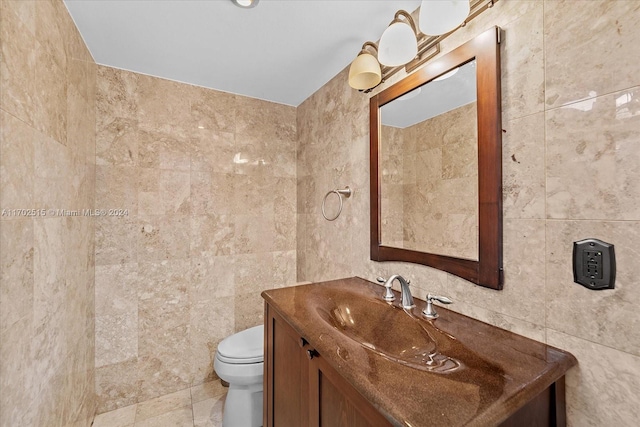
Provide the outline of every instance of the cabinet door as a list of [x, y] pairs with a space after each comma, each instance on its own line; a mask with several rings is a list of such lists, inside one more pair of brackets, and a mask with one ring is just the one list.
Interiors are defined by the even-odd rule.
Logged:
[[264, 407], [264, 426], [275, 427], [286, 427], [290, 426], [303, 427], [308, 425], [308, 367], [309, 361], [306, 351], [306, 343], [286, 322], [283, 318], [267, 305], [265, 309], [265, 344]]
[[371, 404], [331, 367], [327, 363], [321, 356], [316, 353], [310, 362], [309, 396], [310, 406], [310, 427], [378, 427], [391, 426], [388, 420], [381, 415]]

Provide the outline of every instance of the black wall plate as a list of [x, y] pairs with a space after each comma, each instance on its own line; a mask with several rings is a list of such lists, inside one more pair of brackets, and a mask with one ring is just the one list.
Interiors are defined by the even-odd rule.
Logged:
[[597, 239], [590, 238], [574, 242], [573, 247], [573, 266], [574, 282], [593, 290], [614, 289], [615, 285], [616, 265], [615, 258], [614, 245], [602, 241]]

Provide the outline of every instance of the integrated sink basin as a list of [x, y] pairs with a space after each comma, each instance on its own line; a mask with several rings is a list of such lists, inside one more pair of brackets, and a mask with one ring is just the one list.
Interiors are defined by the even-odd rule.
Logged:
[[419, 318], [409, 311], [403, 310], [396, 305], [350, 292], [347, 289], [333, 292], [330, 298], [318, 300], [315, 311], [323, 321], [332, 326], [335, 330], [366, 348], [390, 360], [418, 369], [444, 373], [455, 371], [461, 367], [461, 361], [442, 353], [444, 349], [451, 349], [451, 341], [455, 339], [434, 327], [431, 322]]
[[[534, 414], [554, 412], [563, 405], [565, 372], [577, 362], [569, 353], [438, 306], [438, 319], [427, 319], [421, 314], [427, 303], [414, 296], [415, 307], [407, 310], [400, 307], [400, 295], [394, 291], [397, 300], [391, 304], [383, 300], [384, 287], [360, 278], [348, 278], [325, 282], [271, 290], [262, 293], [269, 310], [279, 314], [300, 337], [305, 348], [332, 368], [395, 426], [496, 426], [511, 418], [528, 419], [529, 413], [518, 412], [535, 406]], [[553, 404], [541, 409], [536, 404]]]

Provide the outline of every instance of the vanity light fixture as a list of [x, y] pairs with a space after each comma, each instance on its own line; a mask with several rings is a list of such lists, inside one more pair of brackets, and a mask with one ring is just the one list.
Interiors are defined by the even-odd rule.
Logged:
[[235, 5], [241, 8], [245, 8], [246, 9], [256, 7], [259, 1], [260, 0], [231, 0]]
[[349, 70], [349, 83], [351, 87], [360, 90], [364, 90], [376, 86], [381, 82], [382, 76], [380, 65], [376, 57], [367, 51], [367, 47], [370, 47], [377, 55], [378, 51], [377, 47], [373, 42], [365, 42], [360, 53], [352, 63]]
[[396, 12], [394, 19], [383, 33], [379, 42], [378, 57], [380, 64], [388, 66], [398, 66], [403, 65], [414, 59], [418, 52], [418, 32], [414, 21], [410, 14], [402, 9]]
[[[440, 52], [440, 42], [453, 32], [457, 28], [464, 25], [495, 4], [499, 0], [422, 0], [418, 14], [418, 26], [410, 13], [403, 10], [397, 11], [392, 22], [383, 33], [378, 44], [369, 41], [364, 44], [361, 51], [351, 65], [349, 72], [349, 84], [352, 88], [362, 91], [368, 92], [403, 68], [408, 74], [435, 56]], [[367, 46], [372, 47], [377, 57], [366, 51]], [[378, 79], [378, 68], [380, 75]]]

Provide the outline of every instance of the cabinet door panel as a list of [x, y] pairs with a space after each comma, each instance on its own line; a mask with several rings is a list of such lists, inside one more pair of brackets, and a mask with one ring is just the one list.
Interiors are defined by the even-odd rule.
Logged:
[[391, 425], [369, 402], [356, 391], [319, 356], [315, 356], [310, 363], [310, 425], [316, 427], [379, 427]]
[[267, 370], [272, 369], [265, 376], [266, 398], [268, 408], [266, 408], [266, 426], [306, 426], [308, 417], [308, 362], [305, 351], [300, 345], [300, 338], [282, 318], [275, 313], [268, 313], [268, 334], [267, 358], [271, 360], [267, 365]]

